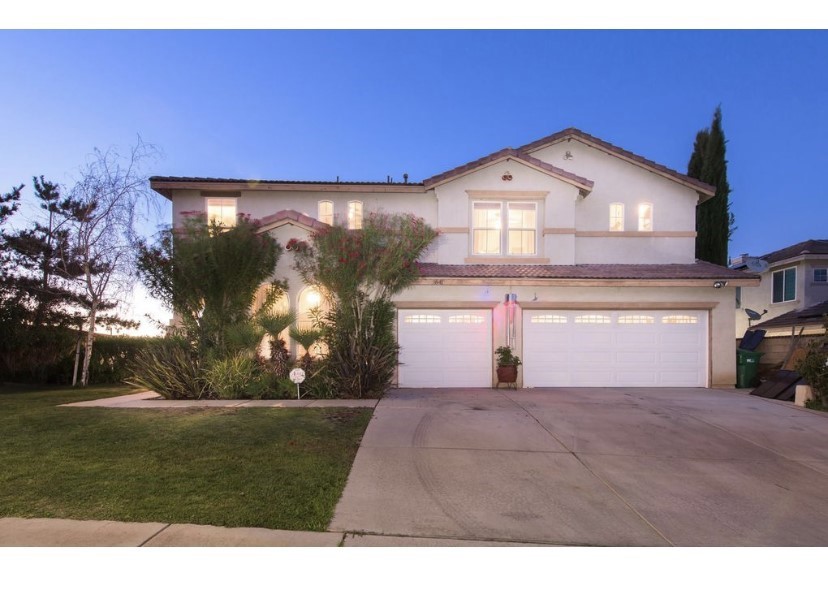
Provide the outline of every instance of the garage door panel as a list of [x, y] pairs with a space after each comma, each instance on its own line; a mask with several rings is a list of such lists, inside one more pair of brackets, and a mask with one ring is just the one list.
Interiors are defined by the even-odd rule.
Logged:
[[[528, 387], [557, 386], [703, 386], [707, 384], [707, 311], [561, 311], [549, 310], [528, 312], [524, 316], [524, 385]], [[571, 323], [541, 323], [536, 320], [559, 320], [565, 318]]]
[[404, 387], [490, 387], [492, 379], [492, 323], [490, 310], [400, 310], [398, 317], [398, 341], [400, 346], [399, 386]]

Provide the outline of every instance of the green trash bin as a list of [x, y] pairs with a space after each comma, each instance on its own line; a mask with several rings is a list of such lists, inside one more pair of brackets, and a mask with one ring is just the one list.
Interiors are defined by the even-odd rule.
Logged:
[[764, 353], [760, 353], [742, 349], [737, 349], [737, 388], [747, 388], [752, 387], [758, 371], [759, 360]]

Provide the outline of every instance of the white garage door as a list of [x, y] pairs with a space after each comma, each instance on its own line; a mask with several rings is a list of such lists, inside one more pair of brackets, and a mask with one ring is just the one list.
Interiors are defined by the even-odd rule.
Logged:
[[492, 321], [491, 310], [418, 310], [399, 310], [398, 315], [398, 336], [400, 347], [399, 387], [492, 387]]
[[620, 387], [653, 386], [702, 387], [707, 385], [707, 311], [553, 311], [525, 310], [523, 314], [524, 348], [524, 387], [569, 386]]

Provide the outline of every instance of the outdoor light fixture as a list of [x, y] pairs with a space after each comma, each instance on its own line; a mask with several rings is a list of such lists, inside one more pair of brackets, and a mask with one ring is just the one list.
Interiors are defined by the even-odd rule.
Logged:
[[715, 281], [713, 285], [714, 288], [719, 289], [724, 287], [727, 285], [727, 281]]
[[516, 337], [515, 311], [517, 303], [517, 295], [514, 293], [507, 293], [505, 296], [504, 304], [507, 310], [507, 324], [506, 331], [507, 345], [510, 347], [515, 347]]

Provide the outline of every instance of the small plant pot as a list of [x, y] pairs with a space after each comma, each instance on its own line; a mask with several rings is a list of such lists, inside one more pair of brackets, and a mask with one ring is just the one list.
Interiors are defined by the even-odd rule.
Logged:
[[498, 382], [503, 383], [515, 383], [517, 379], [518, 370], [516, 365], [511, 365], [509, 366], [501, 366], [497, 368], [496, 373], [497, 371]]

